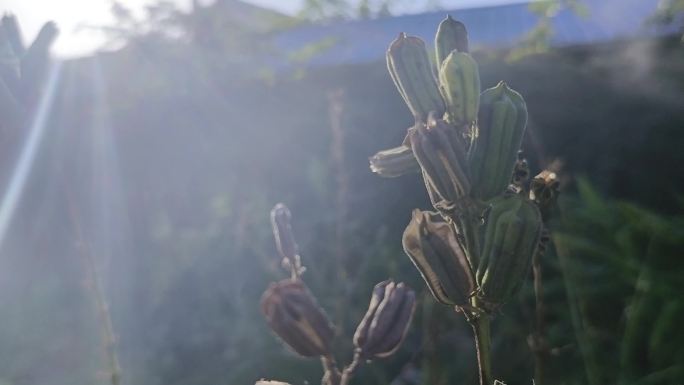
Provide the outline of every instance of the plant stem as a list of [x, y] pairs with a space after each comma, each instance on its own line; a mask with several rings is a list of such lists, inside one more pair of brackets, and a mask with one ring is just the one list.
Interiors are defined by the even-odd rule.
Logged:
[[536, 255], [533, 262], [533, 271], [535, 298], [536, 324], [536, 329], [533, 333], [531, 346], [534, 354], [535, 366], [535, 385], [543, 385], [544, 369], [544, 364], [546, 352], [543, 347], [544, 331], [545, 326], [543, 320], [544, 308], [543, 310], [542, 287], [542, 274], [540, 264]]
[[546, 248], [549, 238], [548, 230], [544, 229], [544, 233], [540, 246], [533, 256], [532, 265], [534, 285], [535, 301], [535, 329], [531, 336], [530, 346], [534, 354], [535, 368], [535, 385], [542, 385], [544, 382], [544, 370], [546, 358], [548, 357], [549, 349], [545, 335], [546, 331], [545, 316], [545, 307], [543, 299], [543, 288], [541, 258]]
[[481, 314], [476, 316], [469, 321], [473, 329], [476, 350], [478, 362], [480, 381], [480, 385], [493, 385], [493, 380], [491, 366], [491, 355], [490, 320], [486, 314]]
[[335, 360], [330, 354], [326, 356], [321, 356], [321, 360], [324, 371], [324, 374], [321, 383], [323, 385], [340, 385], [340, 379], [341, 381], [340, 373]]
[[345, 367], [343, 371], [341, 376], [340, 385], [348, 385], [349, 382], [362, 362], [361, 355], [359, 351], [355, 351], [353, 359], [351, 363]]
[[84, 238], [81, 226], [78, 220], [78, 212], [70, 194], [67, 192], [66, 196], [70, 219], [71, 219], [76, 239], [77, 247], [84, 262], [84, 268], [87, 275], [87, 282], [86, 286], [93, 297], [101, 328], [103, 349], [106, 357], [110, 373], [110, 381], [111, 385], [119, 385], [121, 377], [121, 370], [118, 358], [115, 334], [108, 305], [101, 287], [94, 256], [88, 244]]

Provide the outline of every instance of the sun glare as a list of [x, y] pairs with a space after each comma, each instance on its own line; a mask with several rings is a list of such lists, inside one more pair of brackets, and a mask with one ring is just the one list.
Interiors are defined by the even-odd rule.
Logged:
[[[35, 36], [43, 23], [50, 20], [54, 21], [60, 30], [60, 34], [53, 47], [53, 53], [59, 57], [70, 57], [86, 55], [94, 51], [104, 43], [105, 39], [104, 35], [95, 28], [100, 26], [111, 25], [115, 22], [110, 11], [112, 2], [107, 0], [75, 0], [53, 1], [19, 0], [4, 0], [0, 8], [1, 12], [10, 12], [18, 16], [21, 22], [25, 40], [30, 41]], [[146, 1], [119, 0], [120, 3], [136, 12], [140, 10]]]

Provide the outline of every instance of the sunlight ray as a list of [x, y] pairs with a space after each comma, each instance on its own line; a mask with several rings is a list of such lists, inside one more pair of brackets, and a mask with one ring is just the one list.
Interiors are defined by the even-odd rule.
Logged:
[[35, 112], [32, 123], [31, 123], [26, 141], [22, 148], [18, 161], [12, 173], [11, 178], [2, 198], [0, 205], [0, 248], [4, 242], [4, 239], [22, 194], [27, 179], [31, 171], [41, 140], [44, 135], [51, 109], [58, 87], [61, 71], [61, 62], [57, 61], [50, 68], [45, 87]]
[[90, 134], [91, 147], [90, 152], [90, 193], [92, 200], [90, 209], [92, 222], [91, 237], [98, 255], [106, 265], [110, 262], [112, 256], [123, 252], [127, 244], [126, 239], [127, 206], [124, 191], [124, 181], [121, 176], [119, 153], [115, 136], [112, 130], [110, 103], [108, 99], [108, 85], [99, 58], [94, 58], [90, 68], [94, 98], [93, 113]]

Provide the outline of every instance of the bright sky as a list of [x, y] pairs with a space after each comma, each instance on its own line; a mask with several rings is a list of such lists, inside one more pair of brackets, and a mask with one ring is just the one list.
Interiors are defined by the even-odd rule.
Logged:
[[[93, 51], [103, 43], [103, 37], [98, 33], [89, 29], [80, 27], [90, 25], [108, 25], [112, 23], [112, 18], [109, 11], [111, 4], [109, 0], [0, 0], [0, 13], [10, 12], [18, 17], [27, 44], [33, 38], [44, 22], [51, 20], [56, 22], [60, 30], [60, 35], [55, 44], [54, 51], [58, 56], [75, 56], [87, 54]], [[452, 9], [517, 2], [522, 0], [443, 0], [437, 3], [446, 9]], [[295, 13], [300, 7], [302, 0], [247, 0], [249, 2], [266, 7], [276, 9], [285, 13]], [[150, 2], [143, 0], [119, 0], [125, 5], [135, 11], [140, 11], [145, 3]], [[407, 4], [399, 9], [399, 13], [411, 13], [420, 11], [419, 6], [411, 6], [409, 1]], [[183, 8], [188, 8], [192, 0], [172, 0]], [[415, 2], [421, 6], [426, 2]], [[210, 0], [200, 2], [205, 3]]]

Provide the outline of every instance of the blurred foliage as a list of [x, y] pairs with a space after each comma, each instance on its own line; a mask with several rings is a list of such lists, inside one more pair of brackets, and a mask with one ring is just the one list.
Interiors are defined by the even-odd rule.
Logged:
[[657, 14], [655, 15], [656, 19], [667, 23], [675, 21], [675, 18], [684, 11], [684, 1], [680, 0], [661, 0], [659, 6]]
[[[682, 227], [684, 213], [680, 206], [665, 216], [632, 203], [605, 198], [583, 178], [566, 187], [552, 226], [553, 244], [543, 259], [545, 307], [551, 356], [546, 360], [547, 384], [673, 384], [681, 378], [684, 349], [681, 333], [677, 333], [674, 327], [684, 321], [681, 296], [684, 265], [680, 257], [684, 242]], [[515, 383], [526, 383], [532, 374], [532, 355], [526, 348], [526, 342], [534, 321], [534, 295], [532, 285], [527, 283], [520, 299], [526, 306], [519, 311], [517, 305], [502, 309], [507, 316], [497, 318], [493, 335], [494, 368], [499, 378]], [[452, 373], [452, 379], [458, 378], [459, 368]], [[441, 370], [449, 370], [446, 362]], [[520, 324], [529, 326], [521, 330]]]
[[566, 11], [573, 12], [582, 17], [586, 17], [588, 11], [585, 5], [579, 0], [545, 0], [530, 2], [529, 7], [530, 11], [539, 16], [538, 22], [508, 54], [508, 60], [517, 60], [527, 55], [544, 53], [549, 51], [550, 47], [550, 41], [555, 32], [553, 28], [552, 21], [560, 12]]
[[677, 383], [684, 374], [684, 339], [672, 327], [684, 323], [684, 309], [682, 305], [684, 262], [680, 256], [684, 246], [684, 213], [681, 206], [675, 206], [666, 217], [631, 203], [606, 200], [584, 180], [580, 180], [578, 198], [564, 200], [560, 222], [553, 235], [568, 294], [580, 356], [586, 369], [587, 383], [654, 384]]
[[[266, 65], [277, 50], [269, 44], [270, 28], [253, 30], [246, 8], [200, 8], [194, 16], [180, 15], [180, 36], [143, 32], [126, 38], [127, 45], [116, 51], [65, 63], [49, 126], [2, 254], [0, 304], [8, 313], [0, 322], [0, 380], [10, 384], [103, 384], [107, 380], [96, 375], [104, 368], [94, 310], [83, 289], [83, 271], [68, 216], [77, 215], [99, 265], [118, 338], [124, 384], [249, 384], [262, 377], [281, 378], [297, 385], [320, 377], [318, 362], [302, 361], [273, 339], [259, 313], [258, 300], [269, 281], [281, 278], [267, 214], [275, 202], [284, 201], [293, 212], [293, 224], [307, 269], [305, 278], [345, 335], [349, 335], [364, 312], [373, 284], [390, 276], [420, 289], [425, 286], [401, 248], [401, 236], [412, 208], [430, 206], [417, 175], [388, 180], [373, 176], [366, 160], [375, 150], [402, 141], [410, 114], [391, 84], [384, 62], [308, 70], [299, 80]], [[530, 112], [529, 133], [524, 146], [534, 170], [560, 157], [567, 175], [584, 174], [600, 195], [580, 182], [577, 196], [567, 187], [557, 228], [558, 258], [551, 253], [544, 262], [550, 340], [557, 355], [550, 361], [549, 376], [559, 383], [667, 383], [681, 375], [681, 314], [681, 200], [676, 194], [684, 191], [683, 151], [684, 135], [684, 55], [677, 40], [605, 44], [551, 51], [503, 64], [479, 52], [483, 86], [493, 86], [501, 78], [525, 95]], [[395, 357], [361, 369], [357, 383], [431, 384], [474, 383], [477, 376], [470, 333], [462, 317], [424, 296], [404, 346]], [[495, 373], [509, 383], [530, 383], [532, 359], [525, 342], [531, 330], [533, 295], [527, 284], [521, 298], [528, 306], [494, 322]], [[338, 102], [340, 132], [332, 132], [331, 100]], [[77, 202], [80, 210], [74, 214], [67, 209], [67, 195]], [[348, 348], [351, 340], [339, 339], [340, 348]], [[269, 82], [263, 81], [263, 68], [270, 69]], [[401, 382], [388, 374], [401, 373]]]
[[[527, 55], [544, 53], [550, 51], [550, 41], [555, 33], [552, 23], [553, 18], [562, 12], [572, 12], [580, 17], [586, 17], [590, 14], [586, 6], [582, 0], [544, 0], [538, 1], [530, 2], [529, 9], [539, 17], [537, 24], [526, 35], [507, 55], [508, 60], [518, 60]], [[668, 25], [675, 25], [682, 29], [684, 34], [684, 1], [680, 0], [661, 0], [656, 11], [650, 18], [650, 22]]]
[[661, 0], [658, 8], [654, 15], [651, 18], [651, 22], [669, 25], [675, 25], [681, 29], [683, 34], [682, 38], [684, 42], [684, 1], [680, 0]]

